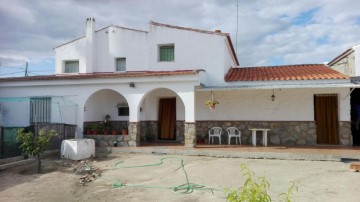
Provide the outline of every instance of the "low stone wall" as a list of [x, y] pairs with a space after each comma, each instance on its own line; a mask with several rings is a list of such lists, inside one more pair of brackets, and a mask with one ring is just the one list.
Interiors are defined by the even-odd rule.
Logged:
[[114, 146], [114, 141], [116, 141], [118, 147], [123, 146], [134, 146], [134, 142], [137, 140], [132, 139], [130, 135], [84, 135], [84, 138], [89, 139], [94, 139], [95, 141], [95, 145], [98, 146]]
[[[204, 138], [206, 144], [208, 141], [208, 131], [213, 127], [221, 127], [223, 130], [222, 141], [224, 144], [227, 143], [227, 135], [226, 128], [231, 127], [237, 127], [241, 132], [241, 136], [242, 144], [251, 144], [251, 131], [247, 130], [250, 128], [270, 128], [271, 130], [268, 134], [268, 145], [316, 145], [317, 143], [316, 125], [315, 122], [309, 121], [196, 121], [196, 130], [197, 138]], [[352, 145], [351, 125], [350, 122], [339, 122], [339, 145]], [[257, 135], [257, 144], [262, 144], [262, 139], [261, 135]], [[218, 139], [214, 137], [214, 141], [217, 143]], [[233, 138], [232, 141], [236, 141]]]

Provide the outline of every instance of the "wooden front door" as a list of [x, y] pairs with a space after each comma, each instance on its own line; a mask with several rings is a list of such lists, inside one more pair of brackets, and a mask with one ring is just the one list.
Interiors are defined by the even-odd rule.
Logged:
[[315, 95], [315, 118], [317, 129], [317, 144], [339, 144], [338, 127], [338, 100], [337, 95]]
[[175, 135], [176, 115], [176, 98], [168, 98], [164, 99], [160, 99], [159, 104], [159, 111], [158, 128], [159, 134], [158, 138], [162, 140], [175, 140]]

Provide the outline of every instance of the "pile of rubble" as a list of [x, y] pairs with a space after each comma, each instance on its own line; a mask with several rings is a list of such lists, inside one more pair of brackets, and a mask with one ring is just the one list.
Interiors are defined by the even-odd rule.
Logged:
[[92, 161], [88, 160], [84, 160], [86, 161], [80, 161], [79, 163], [74, 169], [76, 175], [83, 175], [79, 178], [80, 180], [80, 185], [84, 186], [87, 183], [95, 180], [101, 176], [102, 172], [100, 169], [93, 166], [92, 165]]
[[79, 178], [80, 180], [80, 184], [81, 186], [85, 186], [86, 184], [95, 180], [101, 176], [102, 172], [102, 170], [93, 166], [92, 164], [92, 160], [87, 160], [81, 161], [77, 163], [77, 161], [73, 161], [72, 164], [65, 160], [61, 160], [59, 161], [55, 161], [55, 164], [65, 167], [72, 167], [75, 163], [74, 171], [76, 175], [83, 175]]

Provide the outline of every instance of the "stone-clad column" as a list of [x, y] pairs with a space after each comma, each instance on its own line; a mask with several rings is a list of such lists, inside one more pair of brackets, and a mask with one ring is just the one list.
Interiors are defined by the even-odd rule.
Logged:
[[192, 123], [187, 122], [186, 124], [185, 122], [185, 147], [188, 148], [194, 148], [196, 145], [196, 123], [192, 122]]
[[140, 146], [140, 129], [141, 123], [139, 122], [129, 122], [128, 126], [128, 130], [130, 138], [130, 141], [128, 142], [129, 146]]

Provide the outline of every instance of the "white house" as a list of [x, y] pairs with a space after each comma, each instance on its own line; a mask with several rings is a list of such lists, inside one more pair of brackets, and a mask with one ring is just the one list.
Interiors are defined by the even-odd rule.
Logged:
[[[24, 126], [41, 122], [59, 122], [77, 125], [77, 137], [82, 138], [84, 129], [104, 120], [105, 115], [110, 115], [111, 126], [118, 129], [127, 127], [129, 131], [128, 146], [138, 146], [149, 136], [157, 141], [174, 142], [182, 142], [188, 147], [195, 147], [197, 138], [206, 137], [210, 128], [217, 125], [225, 129], [230, 126], [237, 126], [242, 133], [242, 143], [246, 144], [251, 142], [249, 127], [265, 127], [270, 129], [269, 136], [269, 144], [300, 145], [331, 144], [352, 145], [350, 114], [350, 88], [357, 87], [347, 76], [320, 64], [275, 66], [276, 67], [240, 67], [229, 35], [218, 30], [208, 31], [150, 22], [148, 31], [136, 30], [112, 25], [95, 31], [95, 20], [89, 17], [86, 22], [86, 35], [54, 48], [56, 59], [56, 74], [49, 76], [37, 76], [0, 79], [0, 101], [2, 112], [2, 126]], [[210, 99], [218, 100], [215, 110], [211, 110], [203, 104]], [[228, 139], [225, 132], [221, 139]]]
[[[331, 68], [351, 77], [352, 83], [360, 83], [360, 43], [349, 48], [337, 56], [327, 64]], [[360, 106], [360, 89], [356, 88], [352, 88], [350, 96], [351, 110], [351, 119], [352, 123], [358, 122], [360, 115], [360, 111], [356, 110], [356, 106]], [[360, 145], [360, 129], [358, 124], [352, 124], [351, 128], [353, 136], [353, 141], [355, 145]]]

